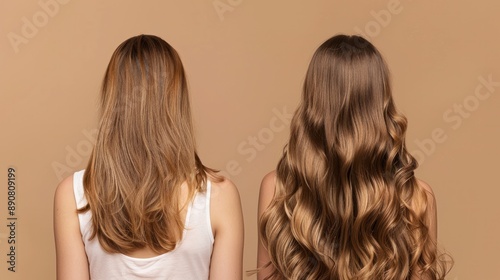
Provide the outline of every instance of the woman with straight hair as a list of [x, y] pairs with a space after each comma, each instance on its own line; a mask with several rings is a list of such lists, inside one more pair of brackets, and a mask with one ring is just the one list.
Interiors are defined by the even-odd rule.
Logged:
[[203, 165], [196, 152], [186, 79], [182, 63], [177, 53], [167, 42], [156, 36], [140, 35], [126, 40], [113, 53], [103, 81], [100, 101], [101, 113], [96, 142], [86, 169], [75, 173], [61, 182], [55, 193], [54, 226], [57, 261], [57, 280], [164, 279], [242, 279], [243, 221], [239, 195], [236, 187], [228, 180], [216, 174], [214, 170]]
[[373, 45], [361, 37], [355, 36], [337, 35], [324, 42], [316, 51], [310, 63], [305, 79], [301, 101], [291, 121], [290, 137], [276, 170], [265, 176], [261, 185], [259, 203], [259, 222], [258, 279], [339, 279], [344, 280], [443, 279], [448, 270], [437, 250], [437, 222], [436, 203], [431, 187], [413, 176], [418, 164], [405, 147], [406, 118], [397, 111], [392, 97], [388, 68], [381, 55]]

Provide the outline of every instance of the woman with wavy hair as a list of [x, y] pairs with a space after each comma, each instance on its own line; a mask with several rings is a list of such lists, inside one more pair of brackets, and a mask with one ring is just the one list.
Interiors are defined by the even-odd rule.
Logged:
[[186, 78], [181, 61], [176, 51], [163, 39], [149, 35], [140, 35], [127, 40], [118, 47], [112, 56], [104, 78], [101, 94], [101, 116], [95, 145], [86, 169], [75, 173], [61, 182], [56, 191], [54, 210], [54, 225], [57, 260], [57, 278], [61, 280], [96, 279], [242, 279], [243, 223], [239, 194], [235, 186], [228, 180], [221, 177], [213, 170], [204, 166], [196, 153]]
[[306, 75], [301, 102], [291, 121], [290, 137], [276, 170], [265, 176], [261, 185], [259, 204], [259, 224], [258, 279], [357, 279], [391, 280], [396, 279], [443, 279], [446, 269], [437, 251], [437, 219], [435, 199], [430, 186], [414, 177], [417, 161], [408, 152], [405, 146], [406, 118], [397, 111], [391, 93], [388, 68], [381, 55], [373, 45], [361, 37], [337, 35], [324, 42], [314, 54]]

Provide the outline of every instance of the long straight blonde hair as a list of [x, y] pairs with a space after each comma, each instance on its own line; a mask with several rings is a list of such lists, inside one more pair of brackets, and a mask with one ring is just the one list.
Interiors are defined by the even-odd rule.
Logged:
[[188, 187], [188, 198], [192, 198], [195, 192], [204, 191], [204, 184], [207, 179], [207, 174], [217, 177], [214, 170], [205, 167], [197, 156], [191, 116], [187, 84], [183, 66], [177, 52], [166, 42], [159, 37], [148, 35], [140, 35], [126, 40], [113, 53], [104, 77], [101, 94], [101, 115], [96, 143], [85, 171], [83, 180], [85, 195], [89, 204], [77, 211], [81, 213], [91, 210], [92, 216], [92, 232], [91, 239], [97, 237], [102, 247], [109, 252], [127, 253], [147, 246], [157, 253], [163, 253], [173, 250], [181, 237], [184, 226], [180, 211], [183, 206], [179, 201], [181, 184], [186, 182]]
[[274, 272], [266, 279], [343, 279], [374, 279], [379, 280], [408, 279], [416, 272], [428, 279], [442, 279], [446, 273], [444, 265], [439, 259], [435, 242], [429, 236], [429, 227], [427, 219], [429, 209], [427, 193], [418, 183], [414, 175], [417, 163], [405, 147], [406, 118], [397, 111], [392, 97], [388, 69], [381, 55], [371, 43], [358, 36], [337, 35], [322, 44], [315, 53], [311, 61], [306, 75], [301, 102], [292, 119], [290, 137], [276, 171], [277, 182], [273, 201], [260, 219], [260, 237], [270, 256]]

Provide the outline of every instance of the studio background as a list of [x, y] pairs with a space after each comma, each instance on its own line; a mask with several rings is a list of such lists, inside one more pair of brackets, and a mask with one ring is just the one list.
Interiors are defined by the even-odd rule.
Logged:
[[[500, 103], [500, 26], [498, 1], [412, 1], [408, 0], [366, 1], [248, 1], [244, 0], [134, 1], [58, 0], [23, 1], [1, 0], [0, 5], [0, 248], [0, 279], [55, 279], [55, 257], [52, 224], [53, 195], [59, 180], [86, 166], [97, 123], [99, 90], [105, 69], [113, 51], [124, 40], [137, 34], [155, 34], [166, 40], [179, 52], [188, 76], [199, 154], [206, 165], [220, 169], [236, 183], [242, 199], [246, 232], [244, 259], [244, 270], [255, 269], [257, 243], [256, 214], [259, 184], [263, 176], [275, 167], [288, 137], [290, 117], [298, 103], [305, 72], [313, 52], [324, 40], [338, 33], [362, 34], [384, 54], [392, 73], [393, 91], [398, 108], [410, 119], [406, 143], [421, 165], [416, 175], [433, 186], [438, 201], [440, 243], [457, 262], [448, 279], [500, 279], [498, 266], [500, 246], [498, 162], [500, 155], [499, 107]], [[10, 166], [16, 169], [16, 272], [8, 271], [9, 240], [7, 171]]]

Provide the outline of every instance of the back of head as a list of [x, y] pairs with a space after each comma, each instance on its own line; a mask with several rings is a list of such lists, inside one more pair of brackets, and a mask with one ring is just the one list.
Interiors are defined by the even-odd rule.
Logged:
[[414, 170], [418, 164], [405, 148], [406, 118], [396, 111], [391, 93], [388, 68], [381, 55], [373, 45], [361, 37], [337, 35], [324, 42], [315, 52], [306, 75], [301, 102], [291, 122], [290, 138], [277, 168], [277, 182], [274, 200], [260, 220], [260, 234], [276, 268], [272, 279], [409, 279], [412, 270], [423, 267], [430, 280], [440, 276], [435, 269], [436, 254], [425, 223], [427, 196], [414, 177]]
[[196, 154], [186, 79], [181, 61], [176, 51], [166, 42], [159, 37], [148, 35], [140, 35], [124, 41], [114, 52], [109, 63], [103, 82], [101, 96], [101, 116], [96, 143], [84, 175], [84, 186], [88, 205], [78, 211], [83, 212], [90, 210], [92, 214], [93, 238], [97, 236], [105, 251], [126, 253], [147, 246], [159, 253], [172, 250], [182, 235], [183, 223], [179, 213], [179, 190], [182, 183], [187, 181], [190, 198], [196, 190], [201, 190], [208, 170], [201, 163]]
[[[340, 35], [332, 38], [323, 43], [314, 54], [307, 73], [303, 91], [302, 103], [297, 112], [292, 128], [292, 136], [303, 128], [298, 126], [303, 124], [314, 145], [311, 149], [325, 151], [329, 161], [334, 164], [342, 162], [362, 171], [369, 171], [373, 168], [387, 168], [365, 161], [369, 159], [386, 161], [378, 157], [387, 148], [380, 145], [398, 144], [390, 139], [390, 130], [399, 130], [404, 133], [406, 126], [406, 121], [402, 116], [397, 114], [393, 104], [389, 82], [389, 74], [388, 69], [379, 52], [367, 41], [360, 37]], [[393, 136], [401, 137], [396, 142], [402, 142], [404, 134], [393, 131]]]
[[[179, 163], [192, 170], [194, 165], [194, 141], [186, 79], [182, 63], [176, 51], [166, 42], [158, 37], [150, 35], [140, 35], [127, 40], [118, 47], [112, 56], [103, 81], [101, 100], [101, 106], [100, 141], [117, 141], [116, 145], [129, 150], [143, 149], [146, 156], [155, 157], [152, 153], [158, 150], [170, 149], [175, 155], [178, 151], [187, 155], [179, 155], [185, 157], [185, 161], [175, 163], [170, 161], [177, 160], [179, 156], [172, 157], [165, 163], [173, 168]], [[147, 166], [137, 166], [139, 172]]]

